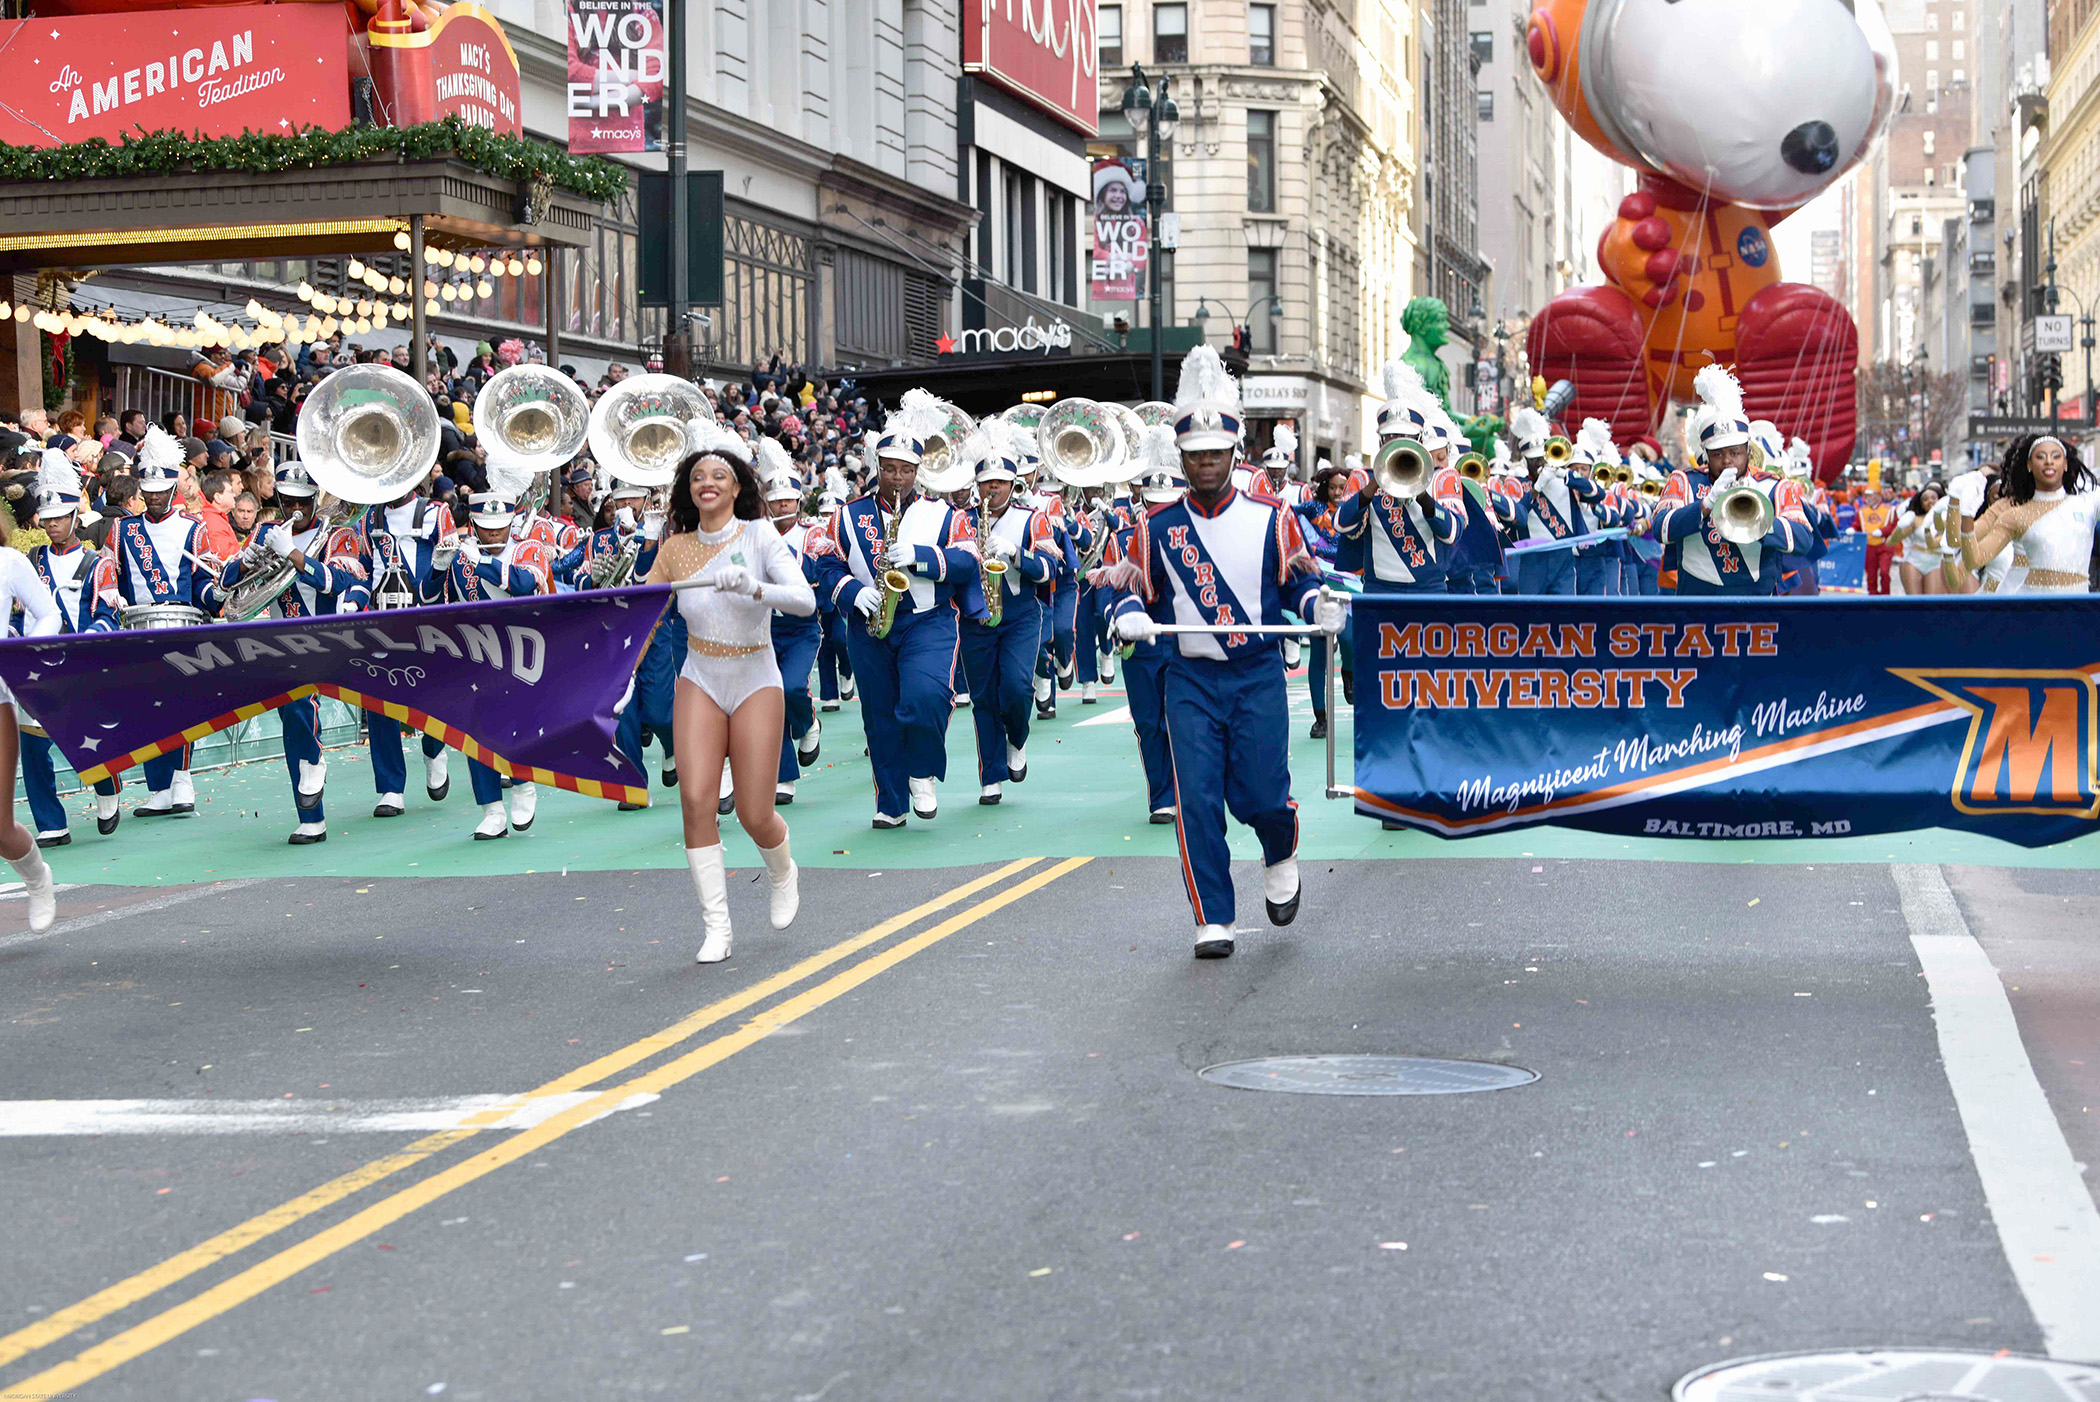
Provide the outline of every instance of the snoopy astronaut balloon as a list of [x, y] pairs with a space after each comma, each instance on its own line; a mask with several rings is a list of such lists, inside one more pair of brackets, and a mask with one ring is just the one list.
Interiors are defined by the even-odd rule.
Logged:
[[1848, 461], [1855, 433], [1857, 331], [1846, 309], [1816, 287], [1782, 281], [1770, 229], [1863, 160], [1887, 124], [1895, 82], [1894, 45], [1876, 0], [1540, 0], [1527, 25], [1528, 57], [1562, 114], [1587, 142], [1641, 175], [1598, 244], [1606, 285], [1569, 289], [1534, 316], [1527, 346], [1535, 373], [1575, 383], [1566, 421], [1602, 417], [1622, 444], [1653, 434], [1674, 399], [1691, 399], [1695, 372], [1712, 362], [1735, 365], [1750, 413], [1807, 440], [1826, 477]]

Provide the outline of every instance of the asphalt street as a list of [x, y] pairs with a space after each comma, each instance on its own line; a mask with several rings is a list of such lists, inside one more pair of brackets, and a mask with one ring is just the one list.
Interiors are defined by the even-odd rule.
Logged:
[[[799, 923], [771, 933], [758, 886], [732, 882], [739, 952], [727, 966], [695, 967], [695, 905], [682, 871], [605, 869], [438, 877], [287, 876], [161, 887], [76, 886], [46, 939], [0, 939], [0, 1172], [9, 1205], [0, 1272], [0, 1398], [218, 1399], [687, 1397], [753, 1399], [1172, 1398], [1645, 1399], [1718, 1360], [1821, 1346], [1926, 1345], [2038, 1353], [2081, 1336], [2060, 1269], [2090, 1242], [2029, 1251], [2041, 1193], [1991, 1197], [1988, 1121], [1943, 1042], [1949, 1012], [2002, 986], [2026, 1087], [2080, 1170], [2095, 1151], [2100, 875], [2091, 871], [1500, 857], [1308, 861], [1303, 913], [1272, 932], [1243, 867], [1240, 956], [1198, 964], [1174, 861], [1162, 855], [1073, 856], [1001, 842], [998, 862], [808, 870]], [[1303, 1052], [1440, 1056], [1527, 1067], [1540, 1079], [1509, 1091], [1434, 1097], [1338, 1097], [1242, 1092], [1197, 1077], [1216, 1062]], [[1945, 962], [1967, 949], [1997, 970], [1960, 995]], [[2016, 1142], [2012, 1164], [2063, 1190]]]

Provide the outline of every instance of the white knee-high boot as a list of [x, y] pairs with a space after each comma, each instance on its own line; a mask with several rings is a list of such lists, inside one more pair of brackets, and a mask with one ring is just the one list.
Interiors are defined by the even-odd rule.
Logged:
[[24, 882], [30, 932], [40, 934], [49, 929], [55, 920], [55, 885], [52, 871], [32, 839], [29, 851], [22, 857], [7, 860]]
[[731, 924], [727, 897], [723, 847], [718, 843], [711, 846], [685, 849], [703, 916], [704, 939], [695, 961], [701, 963], [721, 962], [731, 954]]
[[799, 907], [799, 868], [791, 858], [789, 838], [785, 833], [779, 845], [772, 848], [758, 848], [768, 871], [770, 894], [770, 924], [776, 930], [787, 928], [794, 919]]

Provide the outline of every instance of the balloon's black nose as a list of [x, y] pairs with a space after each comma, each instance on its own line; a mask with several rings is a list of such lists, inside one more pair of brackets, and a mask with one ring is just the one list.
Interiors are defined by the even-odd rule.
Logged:
[[1782, 141], [1781, 155], [1789, 166], [1805, 174], [1822, 174], [1832, 169], [1838, 160], [1838, 141], [1834, 130], [1827, 122], [1811, 121], [1800, 124], [1789, 132]]

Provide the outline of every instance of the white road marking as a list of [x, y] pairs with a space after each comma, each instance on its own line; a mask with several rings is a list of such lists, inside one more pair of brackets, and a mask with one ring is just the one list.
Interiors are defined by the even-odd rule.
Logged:
[[1128, 704], [1075, 723], [1073, 728], [1108, 725], [1128, 725], [1132, 723], [1132, 715]]
[[[490, 1094], [411, 1099], [347, 1100], [235, 1100], [177, 1099], [0, 1101], [0, 1137], [398, 1132], [419, 1133], [464, 1127], [470, 1122], [489, 1129], [527, 1129], [563, 1110], [593, 1098], [596, 1092], [582, 1091], [531, 1098], [515, 1095]], [[656, 1101], [656, 1094], [636, 1094], [614, 1108], [627, 1111]]]
[[2000, 977], [1968, 927], [1938, 866], [1898, 864], [1891, 867], [1911, 939], [1928, 982], [1943, 1062], [2004, 1252], [2053, 1358], [2100, 1360], [2100, 1214], [2034, 1074]]
[[[0, 900], [22, 899], [26, 897], [26, 885], [19, 881], [0, 883]], [[53, 889], [55, 893], [78, 889], [78, 883], [56, 883]]]
[[[55, 923], [49, 931], [39, 934], [23, 931], [0, 938], [0, 950], [60, 935], [69, 934], [133, 915], [154, 913], [207, 896], [224, 893], [261, 883], [271, 878], [243, 878], [220, 881], [205, 885], [188, 887], [145, 901], [95, 912]], [[60, 885], [59, 890], [73, 889]]]

